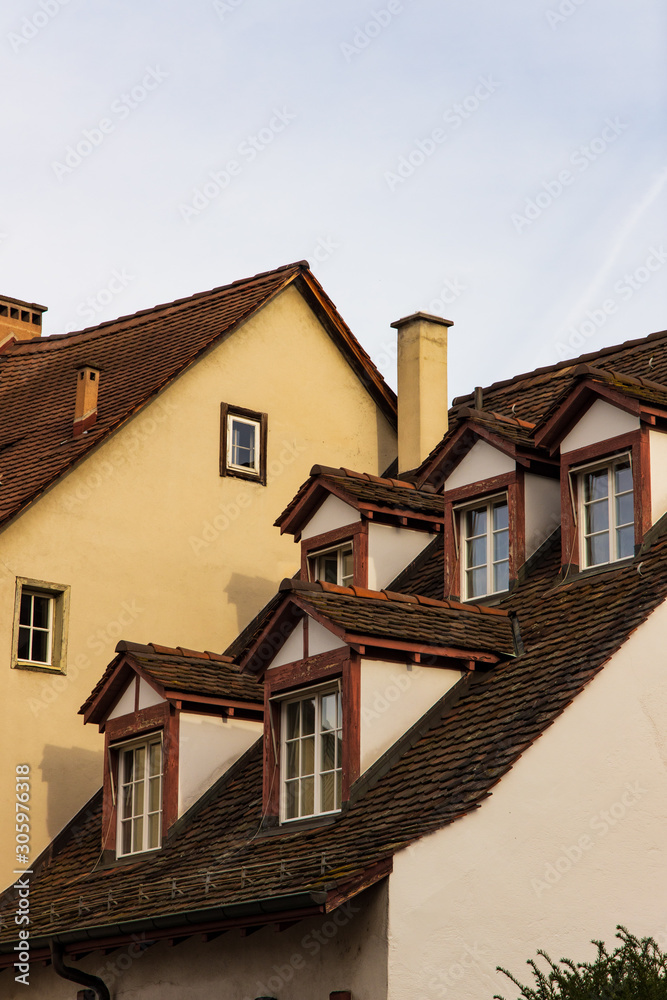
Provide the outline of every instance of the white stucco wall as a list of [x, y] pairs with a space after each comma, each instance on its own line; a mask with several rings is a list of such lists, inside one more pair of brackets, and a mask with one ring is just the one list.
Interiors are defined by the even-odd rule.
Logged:
[[[331, 991], [350, 989], [354, 1000], [385, 1000], [387, 993], [386, 884], [380, 884], [323, 917], [306, 919], [279, 933], [270, 925], [243, 939], [235, 929], [205, 944], [199, 934], [173, 948], [164, 941], [140, 952], [141, 934], [129, 946], [105, 955], [99, 951], [72, 965], [105, 980], [114, 1000], [223, 1000], [250, 1000], [263, 995], [274, 996], [281, 1000], [327, 1000]], [[33, 966], [28, 988], [14, 982], [10, 972], [3, 972], [2, 995], [7, 1000], [21, 1000], [25, 997], [43, 1000], [71, 1000], [76, 995], [77, 985], [58, 978], [52, 967]]]
[[560, 498], [560, 481], [528, 473], [524, 476], [525, 496], [525, 558], [529, 558], [555, 529], [560, 526], [561, 521]]
[[555, 958], [565, 956], [581, 962], [595, 957], [591, 938], [602, 938], [613, 948], [615, 928], [620, 922], [636, 935], [654, 935], [667, 946], [667, 686], [665, 682], [665, 641], [667, 608], [664, 604], [630, 638], [602, 673], [585, 689], [494, 789], [492, 795], [475, 813], [430, 836], [397, 855], [390, 885], [389, 999], [455, 997], [459, 1000], [488, 1000], [496, 992], [512, 998], [517, 992], [494, 968], [506, 966], [523, 981], [532, 983], [526, 963], [542, 947]]
[[304, 527], [302, 531], [302, 538], [306, 539], [319, 534], [355, 523], [360, 520], [359, 512], [336, 496], [329, 495]]
[[361, 668], [361, 683], [360, 770], [362, 774], [441, 697], [461, 678], [461, 672], [454, 670], [404, 664], [363, 658]]
[[108, 715], [109, 720], [134, 712], [135, 702], [136, 678], [134, 676], [118, 698]]
[[583, 415], [577, 423], [561, 442], [561, 454], [587, 446], [638, 429], [640, 425], [639, 418], [632, 415], [598, 398]]
[[139, 678], [139, 695], [138, 706], [140, 710], [162, 702], [164, 700], [153, 687], [142, 678]]
[[303, 621], [299, 621], [282, 646], [276, 653], [268, 669], [270, 669], [302, 659], [304, 654], [303, 627]]
[[515, 471], [515, 462], [509, 457], [483, 440], [478, 440], [461, 461], [453, 472], [445, 481], [444, 487], [446, 491], [475, 483], [481, 480]]
[[343, 647], [345, 643], [318, 622], [310, 619], [308, 625], [308, 647], [309, 657], [314, 655]]
[[392, 581], [435, 537], [433, 533], [405, 529], [388, 525], [376, 524], [371, 522], [369, 526], [368, 545], [368, 588], [374, 590], [379, 590], [388, 586]]
[[649, 430], [650, 457], [651, 503], [653, 524], [667, 511], [667, 434], [659, 431]]
[[179, 779], [178, 816], [182, 815], [262, 734], [263, 727], [262, 722], [232, 718], [225, 720], [219, 717], [183, 712], [180, 717], [179, 750]]

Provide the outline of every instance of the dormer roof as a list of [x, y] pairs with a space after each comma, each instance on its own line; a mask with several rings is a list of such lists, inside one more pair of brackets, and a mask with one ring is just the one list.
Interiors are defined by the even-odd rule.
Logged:
[[419, 490], [412, 482], [391, 478], [384, 478], [343, 468], [337, 468], [315, 465], [311, 470], [310, 476], [275, 522], [282, 532], [298, 535], [315, 512], [329, 495], [336, 496], [352, 508], [370, 519], [379, 518], [385, 523], [390, 522], [405, 524], [409, 521], [419, 521], [424, 525], [439, 524], [444, 516], [443, 501], [430, 486]]
[[117, 655], [107, 668], [100, 680], [79, 710], [86, 722], [102, 724], [108, 713], [135, 674], [141, 677], [166, 701], [179, 704], [186, 703], [244, 709], [261, 718], [264, 692], [252, 677], [239, 671], [230, 657], [208, 651], [196, 651], [181, 647], [168, 647], [152, 643], [147, 645], [122, 641], [116, 647]]
[[227, 651], [243, 669], [259, 673], [265, 669], [287, 636], [286, 622], [296, 623], [303, 615], [309, 615], [345, 643], [364, 654], [384, 650], [417, 659], [423, 654], [435, 660], [455, 659], [468, 663], [496, 663], [515, 654], [515, 640], [512, 621], [504, 610], [385, 591], [372, 591], [357, 587], [342, 587], [324, 582], [285, 580], [280, 585], [280, 601], [267, 607], [264, 622], [259, 621]]

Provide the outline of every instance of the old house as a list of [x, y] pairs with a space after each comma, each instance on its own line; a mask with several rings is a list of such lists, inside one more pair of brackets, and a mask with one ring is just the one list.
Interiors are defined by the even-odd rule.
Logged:
[[[283, 583], [221, 655], [125, 640], [80, 709], [85, 721], [105, 735], [99, 790], [3, 900], [0, 954], [3, 996], [22, 997], [22, 974], [44, 1000], [83, 996], [196, 1000], [220, 995], [238, 1000], [363, 1000], [447, 997], [484, 1000], [507, 989], [495, 966], [520, 969], [537, 948], [584, 957], [592, 936], [612, 941], [616, 923], [659, 938], [667, 932], [665, 628], [667, 624], [667, 331], [496, 383], [455, 401], [443, 420], [441, 441], [430, 451], [417, 439], [434, 389], [401, 372], [399, 401], [412, 426], [401, 425], [396, 477], [319, 464], [279, 515], [276, 526], [299, 547], [301, 572]], [[399, 322], [399, 366], [438, 343], [445, 372], [446, 324], [419, 314]]]

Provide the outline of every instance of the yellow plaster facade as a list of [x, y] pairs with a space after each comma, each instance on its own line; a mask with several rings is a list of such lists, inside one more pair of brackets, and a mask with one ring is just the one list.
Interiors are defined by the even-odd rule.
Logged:
[[[276, 581], [297, 571], [300, 555], [292, 539], [271, 526], [316, 462], [382, 472], [396, 455], [396, 433], [297, 289], [290, 285], [168, 386], [159, 395], [63, 477], [0, 533], [0, 645], [4, 667], [4, 718], [0, 740], [3, 809], [0, 827], [2, 885], [14, 881], [14, 778], [16, 764], [31, 766], [31, 858], [35, 857], [100, 785], [103, 738], [76, 713], [113, 656], [118, 639], [221, 651], [275, 592]], [[63, 672], [12, 667], [17, 578], [67, 587]], [[268, 413], [267, 485], [219, 475], [221, 402]]]

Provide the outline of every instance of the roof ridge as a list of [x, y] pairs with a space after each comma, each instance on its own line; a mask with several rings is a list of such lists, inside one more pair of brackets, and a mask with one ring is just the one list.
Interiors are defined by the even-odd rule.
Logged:
[[336, 478], [348, 478], [371, 482], [377, 485], [385, 485], [394, 488], [403, 488], [422, 493], [436, 492], [431, 489], [418, 488], [413, 482], [392, 477], [392, 478], [377, 476], [370, 473], [360, 472], [343, 467], [332, 467], [315, 464], [310, 471], [310, 477], [320, 476]]
[[413, 594], [402, 594], [386, 590], [377, 591], [356, 586], [346, 587], [322, 581], [313, 582], [291, 578], [286, 578], [281, 581], [279, 588], [281, 592], [296, 592], [313, 593], [320, 592], [372, 600], [383, 600], [398, 603], [418, 604], [423, 606], [447, 609], [475, 614], [484, 614], [496, 616], [508, 617], [508, 612], [500, 608], [488, 607], [472, 603], [464, 603], [445, 599], [441, 600]]
[[207, 659], [217, 662], [233, 664], [233, 659], [228, 656], [210, 651], [199, 651], [184, 647], [170, 647], [155, 643], [141, 644], [121, 639], [114, 648], [117, 653], [142, 653], [150, 655], [171, 656], [177, 656], [186, 658]]
[[[64, 341], [84, 336], [93, 339], [92, 335], [97, 332], [101, 336], [115, 333], [119, 326], [148, 317], [152, 317], [157, 313], [185, 305], [267, 277], [290, 271], [297, 273], [310, 266], [306, 259], [252, 275], [238, 279], [224, 285], [217, 286], [211, 289], [135, 311], [90, 327], [85, 327], [80, 330], [34, 338], [28, 341], [19, 342], [20, 348], [34, 348], [60, 347]], [[20, 353], [32, 353], [30, 349]]]

